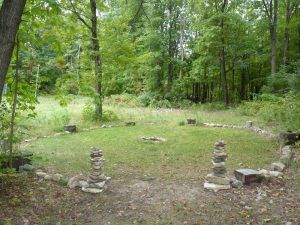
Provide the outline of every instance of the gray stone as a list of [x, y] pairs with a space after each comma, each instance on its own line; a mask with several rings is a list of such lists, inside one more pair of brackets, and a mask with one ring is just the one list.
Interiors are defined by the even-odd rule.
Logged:
[[286, 165], [281, 162], [274, 162], [276, 163], [272, 163], [271, 168], [271, 170], [276, 171], [277, 171], [281, 172], [285, 170], [286, 166]]
[[229, 185], [230, 183], [230, 179], [226, 177], [221, 177], [215, 176], [212, 174], [208, 174], [205, 178], [206, 181], [210, 183], [218, 184], [223, 185]]
[[52, 180], [54, 181], [58, 181], [63, 178], [63, 175], [57, 173], [52, 175]]
[[52, 180], [52, 175], [50, 174], [48, 174], [44, 176], [44, 179], [47, 180]]
[[268, 181], [271, 179], [271, 176], [268, 170], [264, 169], [258, 171], [260, 175], [263, 180]]
[[226, 190], [231, 188], [231, 186], [229, 185], [220, 185], [206, 182], [204, 184], [204, 188], [210, 190], [214, 190], [212, 191], [216, 192], [220, 190]]
[[271, 171], [269, 172], [271, 177], [272, 178], [274, 178], [272, 179], [283, 177], [283, 173], [281, 172], [275, 171]]
[[243, 182], [240, 181], [234, 178], [230, 179], [230, 181], [231, 187], [236, 188], [242, 188], [243, 186]]
[[44, 179], [47, 174], [47, 173], [41, 171], [37, 171], [36, 174], [39, 179]]
[[73, 176], [73, 177], [69, 179], [68, 184], [67, 184], [69, 188], [74, 189], [72, 188], [80, 187], [80, 184], [79, 183], [82, 178], [82, 176], [80, 175], [76, 175], [78, 176]]
[[90, 184], [86, 181], [81, 180], [80, 182], [79, 180], [79, 187], [88, 187], [89, 185]]
[[25, 165], [19, 167], [19, 171], [22, 172], [24, 171], [29, 172], [34, 172], [35, 171], [35, 167], [29, 164], [25, 164]]
[[251, 121], [246, 121], [246, 128], [251, 128], [253, 126], [253, 122]]
[[82, 191], [87, 193], [91, 193], [95, 194], [103, 192], [103, 189], [94, 188], [86, 187], [82, 187]]

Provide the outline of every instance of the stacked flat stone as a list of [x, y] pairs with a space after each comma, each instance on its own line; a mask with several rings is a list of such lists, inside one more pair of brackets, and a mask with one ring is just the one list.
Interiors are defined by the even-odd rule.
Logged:
[[86, 185], [82, 187], [82, 191], [92, 193], [100, 193], [105, 189], [105, 185], [106, 183], [110, 178], [111, 177], [106, 177], [103, 172], [104, 156], [103, 158], [102, 150], [98, 148], [92, 148], [91, 151], [90, 155], [91, 167], [91, 171], [89, 177], [87, 181], [87, 185]]
[[213, 165], [213, 173], [207, 175], [205, 179], [204, 188], [216, 191], [224, 189], [229, 189], [231, 188], [230, 184], [230, 180], [227, 176], [227, 171], [225, 166], [225, 162], [227, 158], [227, 154], [225, 149], [225, 145], [227, 145], [222, 140], [215, 143], [215, 147], [214, 148], [212, 161]]

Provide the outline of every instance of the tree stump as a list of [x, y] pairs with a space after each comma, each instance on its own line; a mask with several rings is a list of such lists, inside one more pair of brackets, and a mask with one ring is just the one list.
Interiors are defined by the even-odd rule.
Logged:
[[135, 126], [136, 124], [137, 123], [130, 121], [132, 122], [126, 122], [125, 125], [128, 126]]
[[234, 171], [234, 172], [236, 179], [242, 182], [245, 184], [249, 185], [250, 183], [254, 183], [261, 182], [262, 180], [261, 176], [257, 170], [249, 169], [238, 169]]
[[73, 133], [77, 132], [77, 129], [76, 125], [65, 125], [64, 128], [65, 131], [69, 131], [67, 132]]
[[196, 123], [196, 119], [192, 119], [191, 118], [187, 119], [187, 124], [190, 125], [195, 125]]
[[297, 143], [298, 138], [299, 138], [297, 133], [295, 132], [288, 131], [286, 132], [281, 132], [279, 135], [279, 142], [281, 146], [288, 145], [295, 145], [296, 141]]

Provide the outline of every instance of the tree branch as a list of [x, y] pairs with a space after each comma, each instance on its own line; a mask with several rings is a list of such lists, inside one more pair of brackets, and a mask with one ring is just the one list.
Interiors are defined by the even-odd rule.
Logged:
[[71, 10], [83, 24], [90, 30], [92, 30], [92, 28], [82, 17], [78, 12], [76, 9], [75, 5], [73, 4], [72, 0], [69, 0], [70, 5], [71, 5], [73, 10]]

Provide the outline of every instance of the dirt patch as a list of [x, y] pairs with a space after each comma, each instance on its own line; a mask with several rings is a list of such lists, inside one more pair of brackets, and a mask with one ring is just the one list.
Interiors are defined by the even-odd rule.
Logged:
[[32, 177], [19, 177], [21, 178], [8, 180], [2, 183], [0, 194], [0, 224], [129, 224], [263, 224], [267, 223], [274, 224], [284, 224], [287, 220], [299, 225], [300, 201], [299, 186], [294, 185], [292, 181], [280, 180], [276, 182], [258, 186], [248, 186], [240, 190], [236, 189], [215, 193], [204, 190], [201, 181], [190, 181], [186, 182], [176, 181], [165, 182], [161, 180], [152, 179], [148, 180], [130, 179], [126, 181], [120, 179], [110, 181], [108, 191], [98, 195], [82, 193], [79, 189], [71, 190], [56, 183], [39, 181]]

